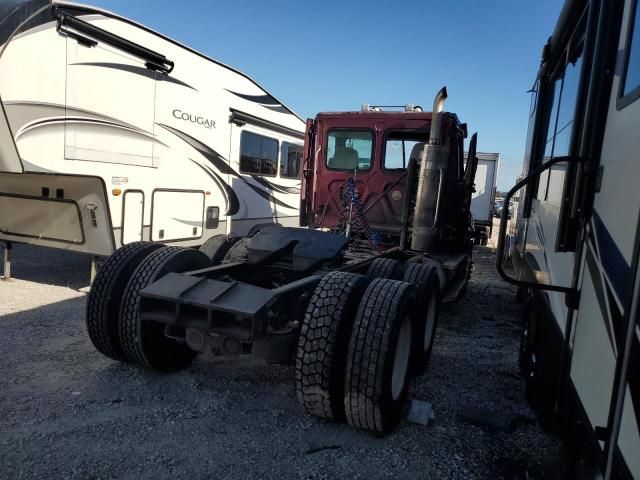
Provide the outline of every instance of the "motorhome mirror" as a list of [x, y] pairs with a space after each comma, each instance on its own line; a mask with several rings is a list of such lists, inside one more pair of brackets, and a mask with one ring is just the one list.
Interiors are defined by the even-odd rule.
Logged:
[[[548, 161], [517, 182], [515, 186], [508, 192], [503, 201], [500, 218], [500, 225], [496, 258], [496, 264], [498, 272], [505, 281], [520, 287], [562, 292], [571, 294], [575, 291], [571, 286], [572, 272], [550, 272], [547, 263], [547, 256], [549, 252], [541, 251], [539, 247], [528, 248], [527, 238], [520, 238], [517, 235], [544, 235], [543, 223], [546, 215], [539, 215], [540, 222], [528, 225], [528, 229], [517, 228], [518, 234], [509, 236], [507, 230], [517, 222], [522, 220], [518, 214], [518, 208], [512, 201], [520, 196], [519, 192], [524, 188], [535, 184], [537, 180], [545, 174], [561, 170], [571, 163], [579, 160], [574, 157], [557, 157]], [[526, 261], [530, 268], [517, 270], [529, 273], [523, 278], [515, 278], [509, 273], [513, 271], [509, 265], [509, 261]], [[570, 253], [552, 251], [554, 255], [570, 255]], [[550, 237], [546, 242], [553, 242]], [[514, 253], [515, 248], [519, 250]]]

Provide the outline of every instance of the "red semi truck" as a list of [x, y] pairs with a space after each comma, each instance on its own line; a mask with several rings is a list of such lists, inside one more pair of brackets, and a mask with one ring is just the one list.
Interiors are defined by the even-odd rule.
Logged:
[[423, 372], [431, 354], [440, 303], [461, 297], [471, 272], [471, 252], [474, 236], [470, 205], [477, 159], [475, 155], [476, 135], [471, 138], [468, 159], [464, 159], [466, 127], [455, 114], [442, 111], [447, 90], [443, 88], [437, 95], [432, 113], [410, 106], [401, 111], [385, 111], [377, 107], [365, 107], [359, 112], [322, 113], [307, 123], [303, 164], [300, 218], [303, 228], [268, 227], [246, 237], [216, 237], [200, 251], [142, 242], [126, 245], [108, 258], [93, 283], [87, 306], [87, 327], [95, 347], [109, 357], [163, 371], [174, 371], [186, 367], [200, 351], [232, 355], [252, 353], [274, 362], [295, 363], [297, 396], [306, 411], [319, 417], [347, 421], [352, 426], [380, 434], [388, 433], [398, 422], [411, 377]]

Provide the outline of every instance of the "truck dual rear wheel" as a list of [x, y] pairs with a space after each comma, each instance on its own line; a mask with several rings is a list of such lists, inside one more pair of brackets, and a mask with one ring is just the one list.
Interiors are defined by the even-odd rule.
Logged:
[[162, 247], [161, 244], [146, 242], [134, 242], [121, 247], [108, 257], [99, 270], [91, 286], [86, 305], [86, 325], [89, 337], [95, 348], [104, 355], [118, 361], [126, 361], [118, 333], [118, 315], [123, 294], [127, 280], [138, 265], [147, 255]]
[[234, 237], [223, 234], [219, 234], [211, 237], [202, 245], [200, 246], [199, 251], [200, 251], [209, 257], [213, 265], [217, 265], [222, 261], [229, 250], [239, 239], [239, 237]]
[[402, 263], [396, 260], [387, 258], [375, 258], [370, 264], [366, 274], [371, 279], [379, 278], [398, 279], [402, 276]]
[[437, 270], [433, 265], [407, 262], [403, 280], [415, 286], [417, 291], [414, 332], [415, 330], [412, 363], [413, 372], [417, 375], [424, 373], [431, 355], [436, 331], [440, 299], [440, 288]]
[[242, 237], [236, 241], [226, 253], [223, 260], [238, 260], [247, 258], [248, 254], [247, 246], [250, 238], [246, 237]]
[[337, 420], [344, 420], [344, 385], [346, 356], [348, 344], [358, 303], [368, 283], [367, 277], [353, 273], [336, 271], [325, 275], [315, 289], [310, 300], [302, 322], [296, 357], [296, 389], [297, 397], [307, 413], [323, 418]]
[[414, 287], [408, 283], [389, 279], [376, 279], [367, 287], [357, 312], [348, 350], [345, 380], [345, 412], [348, 423], [354, 427], [366, 430], [381, 435], [389, 433], [399, 422], [406, 397], [410, 376], [410, 364], [413, 338], [415, 303], [416, 299]]
[[211, 260], [203, 253], [193, 249], [173, 247], [162, 247], [149, 255], [139, 264], [131, 276], [124, 290], [119, 318], [119, 332], [124, 354], [127, 360], [158, 371], [168, 372], [182, 369], [189, 365], [197, 353], [178, 341], [165, 335], [165, 324], [152, 321], [143, 321], [140, 317], [140, 291], [166, 274], [173, 272], [183, 272], [205, 268], [211, 266]]

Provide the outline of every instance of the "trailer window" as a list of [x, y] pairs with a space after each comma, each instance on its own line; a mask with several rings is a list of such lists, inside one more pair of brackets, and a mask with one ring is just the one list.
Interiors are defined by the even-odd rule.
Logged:
[[300, 164], [302, 156], [302, 147], [298, 145], [292, 145], [285, 143], [283, 144], [282, 155], [280, 165], [280, 176], [286, 178], [300, 178]]
[[241, 135], [240, 156], [240, 169], [241, 173], [256, 174], [266, 176], [275, 176], [277, 172], [277, 163], [278, 141], [274, 139], [243, 130]]
[[627, 44], [627, 60], [624, 77], [622, 85], [622, 96], [625, 100], [620, 107], [621, 108], [627, 105], [640, 97], [640, 20], [638, 17], [639, 10], [637, 0], [634, 6], [636, 12], [631, 14]]
[[373, 133], [369, 131], [337, 130], [332, 130], [328, 132], [326, 164], [329, 169], [352, 171], [356, 169], [361, 170], [370, 170], [373, 153]]
[[385, 145], [383, 167], [389, 170], [402, 170], [406, 169], [412, 154], [418, 157], [423, 149], [419, 146], [414, 153], [414, 148], [418, 143], [422, 144], [427, 141], [427, 132], [392, 132], [387, 135]]

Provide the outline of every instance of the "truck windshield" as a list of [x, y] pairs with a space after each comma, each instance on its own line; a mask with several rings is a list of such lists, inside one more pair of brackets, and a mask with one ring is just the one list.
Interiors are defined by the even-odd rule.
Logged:
[[328, 132], [327, 143], [327, 151], [326, 162], [328, 168], [332, 169], [349, 171], [357, 169], [360, 170], [369, 170], [371, 167], [371, 162], [373, 151], [373, 132], [364, 130], [357, 131], [351, 130], [332, 130]]

